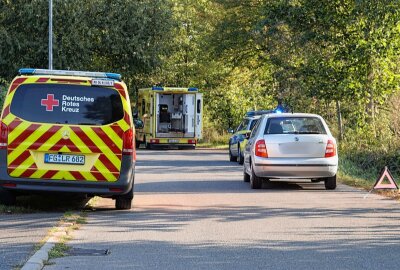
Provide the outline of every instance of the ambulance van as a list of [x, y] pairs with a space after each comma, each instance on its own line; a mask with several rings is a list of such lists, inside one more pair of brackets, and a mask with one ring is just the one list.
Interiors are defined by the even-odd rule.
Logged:
[[10, 205], [14, 203], [17, 195], [35, 193], [55, 193], [80, 194], [105, 197], [115, 199], [116, 209], [130, 209], [133, 197], [136, 155], [134, 139], [135, 135], [128, 91], [119, 74], [111, 73], [53, 70], [37, 69], [21, 69], [18, 76], [13, 80], [6, 95], [0, 121], [0, 203]]
[[136, 141], [137, 144], [144, 144], [146, 148], [150, 148], [158, 146], [163, 146], [179, 148], [195, 148], [198, 140], [202, 138], [202, 113], [203, 108], [202, 99], [202, 95], [196, 88], [159, 87], [155, 86], [150, 88], [139, 89], [136, 109], [138, 117], [136, 121], [137, 126]]

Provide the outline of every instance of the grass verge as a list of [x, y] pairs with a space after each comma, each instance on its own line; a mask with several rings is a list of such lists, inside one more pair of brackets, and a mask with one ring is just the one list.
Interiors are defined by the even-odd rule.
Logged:
[[67, 254], [66, 253], [72, 248], [68, 246], [64, 243], [62, 242], [58, 243], [56, 243], [54, 247], [49, 252], [48, 256], [48, 260], [49, 260], [57, 258], [63, 257]]
[[45, 264], [51, 264], [49, 261], [53, 259], [66, 256], [71, 247], [67, 245], [67, 242], [72, 239], [72, 232], [79, 229], [82, 225], [87, 223], [87, 213], [82, 211], [80, 212], [66, 212], [61, 219], [55, 228], [53, 228], [50, 237], [56, 237], [57, 241], [54, 246], [49, 252], [48, 256], [49, 256], [48, 260]]
[[7, 206], [0, 204], [0, 214], [21, 214], [32, 213], [36, 211], [30, 208], [31, 207], [13, 206]]
[[205, 149], [209, 148], [216, 149], [228, 149], [228, 145], [226, 144], [210, 142], [201, 142], [196, 145], [196, 148], [201, 149]]
[[[339, 158], [339, 168], [338, 177], [342, 183], [351, 186], [369, 191], [373, 189], [375, 183], [379, 176], [374, 168], [370, 169], [363, 169], [358, 166], [353, 162], [345, 158]], [[374, 190], [374, 193], [394, 199], [400, 200], [400, 190]], [[394, 179], [398, 179], [397, 175], [393, 175]]]
[[48, 194], [44, 195], [35, 195], [21, 196], [17, 197], [16, 205], [12, 206], [7, 206], [0, 204], [0, 214], [27, 214], [31, 213], [54, 212], [78, 211], [88, 205], [88, 199], [82, 197], [70, 195], [51, 195]]

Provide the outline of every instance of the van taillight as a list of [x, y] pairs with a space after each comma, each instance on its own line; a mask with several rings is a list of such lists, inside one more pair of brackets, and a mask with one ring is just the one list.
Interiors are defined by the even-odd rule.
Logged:
[[2, 122], [0, 122], [0, 149], [7, 149], [8, 130], [8, 129], [7, 125]]
[[261, 139], [263, 140], [258, 140], [255, 145], [255, 155], [259, 157], [268, 158], [268, 155], [265, 140]]
[[333, 140], [328, 140], [327, 143], [325, 154], [325, 158], [332, 157], [336, 155], [336, 148], [334, 143]]
[[134, 140], [134, 134], [132, 129], [131, 128], [124, 132], [123, 137], [123, 145], [122, 154], [125, 155], [129, 155], [133, 156], [134, 154], [134, 147], [135, 149]]

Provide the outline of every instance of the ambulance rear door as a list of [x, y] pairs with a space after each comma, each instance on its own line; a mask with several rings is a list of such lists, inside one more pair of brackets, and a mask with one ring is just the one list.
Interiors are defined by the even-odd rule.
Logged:
[[194, 138], [195, 136], [195, 94], [185, 94], [183, 97], [183, 107], [184, 113], [183, 111], [185, 122], [185, 128], [184, 137]]
[[202, 120], [203, 108], [203, 94], [201, 93], [196, 93], [196, 108], [195, 127], [195, 135], [196, 139], [201, 139], [202, 137], [202, 130], [203, 124]]

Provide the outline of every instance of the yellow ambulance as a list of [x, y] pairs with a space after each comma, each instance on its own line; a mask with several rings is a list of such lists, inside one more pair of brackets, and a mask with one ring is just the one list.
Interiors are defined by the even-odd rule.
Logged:
[[137, 113], [136, 125], [137, 129], [136, 136], [136, 144], [144, 144], [146, 148], [152, 148], [158, 146], [163, 146], [181, 148], [195, 148], [198, 140], [202, 138], [202, 122], [203, 106], [202, 95], [197, 88], [160, 87], [156, 87], [139, 89], [136, 109]]

